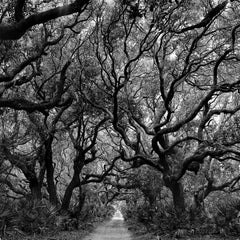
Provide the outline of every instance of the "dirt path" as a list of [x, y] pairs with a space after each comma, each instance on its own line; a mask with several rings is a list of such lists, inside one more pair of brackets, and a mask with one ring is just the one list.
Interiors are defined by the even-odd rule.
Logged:
[[112, 219], [108, 222], [96, 228], [96, 230], [91, 234], [83, 239], [84, 240], [132, 240], [131, 235], [127, 228], [121, 215], [119, 212], [116, 212], [116, 213]]

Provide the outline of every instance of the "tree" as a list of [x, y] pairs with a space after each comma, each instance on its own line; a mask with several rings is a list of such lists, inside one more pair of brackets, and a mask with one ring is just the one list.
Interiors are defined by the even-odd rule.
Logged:
[[[103, 111], [110, 117], [112, 125], [120, 140], [119, 150], [122, 154], [121, 158], [125, 161], [133, 163], [133, 167], [138, 167], [145, 164], [152, 166], [161, 173], [165, 184], [171, 191], [176, 212], [180, 213], [185, 210], [184, 189], [182, 180], [187, 171], [198, 173], [201, 165], [210, 157], [220, 161], [237, 160], [239, 155], [237, 135], [232, 139], [224, 140], [217, 137], [220, 120], [226, 123], [239, 112], [238, 98], [239, 80], [234, 78], [239, 63], [237, 45], [239, 25], [235, 23], [235, 16], [228, 7], [227, 2], [222, 3], [211, 9], [211, 5], [205, 5], [200, 1], [186, 5], [183, 1], [176, 4], [158, 2], [151, 8], [145, 4], [136, 5], [139, 11], [145, 11], [145, 17], [136, 14], [134, 18], [130, 14], [131, 5], [121, 5], [116, 3], [110, 15], [99, 15], [95, 30], [95, 38], [92, 42], [92, 48], [101, 69], [101, 79], [95, 83], [100, 91], [99, 95], [105, 95], [104, 104], [97, 98], [93, 99], [88, 97], [94, 107]], [[205, 23], [184, 27], [187, 22], [197, 21], [203, 11], [209, 12], [204, 19]], [[202, 10], [196, 15], [196, 8]], [[232, 5], [239, 5], [235, 1]], [[184, 29], [179, 31], [173, 29]]]
[[[2, 83], [1, 90], [1, 106], [4, 112], [9, 108], [16, 110], [16, 115], [19, 110], [25, 110], [27, 114], [21, 114], [22, 120], [30, 128], [32, 127], [31, 131], [25, 133], [29, 140], [29, 145], [33, 144], [36, 151], [32, 154], [32, 149], [27, 145], [26, 154], [14, 153], [17, 144], [13, 147], [11, 143], [2, 143], [4, 153], [13, 166], [21, 170], [28, 181], [32, 193], [32, 197], [41, 200], [42, 196], [42, 189], [45, 184], [45, 173], [46, 175], [46, 184], [50, 202], [55, 205], [59, 205], [60, 199], [58, 190], [56, 177], [58, 169], [55, 166], [59, 163], [54, 156], [60, 154], [58, 149], [55, 147], [59, 145], [57, 140], [62, 135], [66, 136], [68, 132], [72, 137], [66, 139], [72, 143], [77, 153], [74, 159], [74, 171], [72, 180], [66, 189], [62, 204], [62, 209], [68, 210], [72, 193], [75, 188], [81, 185], [78, 180], [80, 179], [81, 169], [84, 165], [85, 154], [96, 153], [91, 149], [95, 147], [98, 130], [106, 120], [100, 120], [96, 122], [89, 120], [85, 121], [86, 110], [80, 111], [76, 105], [81, 104], [75, 85], [79, 88], [78, 83], [78, 75], [74, 68], [81, 64], [74, 55], [81, 54], [81, 47], [88, 35], [87, 31], [91, 29], [83, 24], [93, 14], [91, 9], [87, 14], [80, 17], [80, 14], [73, 18], [68, 19], [66, 23], [59, 22], [55, 25], [50, 23], [45, 25], [40, 30], [42, 34], [40, 41], [34, 38], [41, 34], [28, 32], [24, 37], [29, 41], [25, 49], [21, 49], [21, 40], [19, 44], [12, 42], [3, 42], [2, 45], [4, 52], [2, 59], [1, 71], [4, 73], [1, 77]], [[97, 129], [91, 133], [87, 132], [83, 136], [81, 131], [86, 132], [85, 125], [89, 122], [89, 127]], [[77, 122], [80, 130], [81, 134], [74, 140]], [[89, 143], [90, 136], [94, 136], [92, 142], [85, 149], [85, 144]], [[18, 119], [14, 119], [14, 125], [19, 126]], [[80, 116], [75, 115], [75, 110], [79, 112]], [[36, 169], [41, 170], [38, 177]], [[16, 51], [13, 55], [11, 48]], [[76, 7], [77, 2], [71, 5]], [[16, 127], [16, 133], [20, 128]], [[73, 130], [73, 136], [69, 133]], [[100, 178], [98, 181], [102, 181], [103, 177]], [[81, 30], [85, 31], [82, 35]], [[95, 155], [92, 160], [95, 160]]]
[[[84, 166], [89, 164], [97, 159], [96, 153], [97, 153], [96, 147], [97, 139], [100, 129], [108, 119], [104, 118], [96, 123], [93, 121], [91, 121], [91, 117], [88, 117], [84, 109], [80, 109], [76, 106], [75, 112], [72, 112], [75, 116], [76, 119], [72, 119], [72, 123], [75, 125], [66, 126], [69, 131], [69, 136], [72, 142], [75, 152], [75, 156], [73, 162], [73, 171], [74, 169], [73, 175], [71, 181], [67, 187], [62, 201], [62, 207], [61, 205], [62, 210], [68, 210], [73, 190], [78, 187], [79, 189], [79, 193], [80, 199], [83, 197], [84, 193], [82, 193], [82, 189], [81, 185], [82, 185], [80, 178]], [[79, 201], [79, 205], [83, 204], [83, 200]], [[101, 117], [98, 116], [97, 119]], [[80, 209], [82, 208], [80, 205]]]
[[[157, 197], [152, 190], [161, 191], [155, 185], [145, 184], [148, 180], [149, 168], [136, 169], [146, 165], [154, 169], [154, 174], [159, 174], [159, 181], [171, 192], [173, 205], [179, 217], [186, 209], [186, 195], [195, 194], [196, 203], [201, 204], [214, 191], [228, 189], [238, 190], [239, 175], [232, 166], [238, 166], [239, 150], [239, 91], [240, 83], [237, 76], [239, 69], [239, 26], [236, 13], [233, 9], [240, 5], [237, 1], [224, 1], [220, 4], [203, 1], [133, 1], [114, 1], [110, 4], [103, 2], [75, 1], [61, 8], [59, 1], [51, 3], [44, 1], [17, 1], [6, 8], [8, 2], [4, 2], [1, 12], [3, 21], [9, 21], [9, 26], [0, 25], [1, 52], [0, 63], [0, 102], [2, 123], [8, 119], [6, 127], [2, 127], [1, 151], [3, 166], [7, 166], [10, 175], [1, 174], [1, 181], [16, 194], [30, 194], [35, 199], [47, 198], [53, 204], [65, 211], [71, 209], [71, 203], [77, 199], [79, 211], [83, 206], [87, 189], [94, 189], [97, 183], [100, 183], [98, 198], [107, 205], [115, 199], [121, 199], [125, 189], [136, 187], [142, 191], [142, 197], [152, 205]], [[135, 171], [142, 174], [140, 182], [132, 184], [132, 175]], [[26, 181], [23, 185], [19, 184], [15, 186], [11, 183], [16, 179]], [[197, 183], [193, 190], [189, 186], [189, 178]], [[4, 31], [8, 31], [9, 35], [1, 35]], [[21, 144], [24, 137], [27, 141]]]

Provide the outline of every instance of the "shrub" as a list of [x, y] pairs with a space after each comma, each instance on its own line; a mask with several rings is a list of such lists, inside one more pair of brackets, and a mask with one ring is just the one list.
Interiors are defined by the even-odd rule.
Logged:
[[3, 205], [1, 205], [0, 210], [0, 224], [1, 229], [18, 229], [27, 233], [43, 233], [50, 230], [56, 228], [56, 223], [55, 225], [57, 214], [57, 209], [47, 202], [41, 201], [35, 201], [19, 200], [21, 201], [10, 202], [4, 205], [5, 210], [3, 212]]

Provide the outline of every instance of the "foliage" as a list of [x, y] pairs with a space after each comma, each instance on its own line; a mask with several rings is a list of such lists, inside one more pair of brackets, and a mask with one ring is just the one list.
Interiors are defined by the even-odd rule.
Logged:
[[[238, 77], [239, 67], [239, 1], [151, 1], [140, 0], [102, 1], [75, 0], [68, 3], [57, 1], [26, 1], [18, 0], [10, 2], [4, 0], [0, 8], [0, 168], [0, 192], [1, 196], [0, 221], [2, 231], [15, 226], [22, 231], [32, 233], [48, 231], [57, 224], [60, 229], [75, 229], [85, 221], [108, 218], [113, 213], [112, 202], [124, 201], [124, 215], [146, 225], [148, 230], [154, 229], [163, 232], [175, 232], [177, 237], [201, 224], [200, 232], [208, 232], [214, 223], [218, 232], [224, 229], [225, 233], [238, 232], [239, 195], [239, 142], [240, 81]], [[229, 198], [225, 197], [224, 192], [229, 192]]]
[[28, 233], [35, 233], [42, 234], [47, 232], [52, 231], [52, 229], [56, 228], [57, 210], [56, 208], [47, 202], [42, 201], [40, 202], [36, 202], [22, 199], [16, 202], [10, 201], [7, 203], [2, 203], [2, 207], [3, 207], [0, 218], [1, 220], [1, 224], [2, 234], [6, 234], [10, 230], [15, 228], [21, 231]]
[[[215, 232], [220, 232], [223, 228], [226, 233], [231, 234], [238, 235], [240, 230], [239, 223], [239, 203], [240, 205], [239, 197], [235, 195], [226, 194], [222, 194], [216, 193], [215, 196], [211, 196], [207, 199], [206, 203], [208, 211], [210, 214], [211, 220], [215, 225]], [[214, 198], [215, 202], [214, 206], [211, 203], [211, 199]]]

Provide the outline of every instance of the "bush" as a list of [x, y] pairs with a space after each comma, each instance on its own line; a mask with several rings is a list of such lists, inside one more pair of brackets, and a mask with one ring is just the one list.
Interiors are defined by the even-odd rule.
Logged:
[[[50, 204], [46, 202], [42, 201], [33, 201], [21, 200], [17, 202], [10, 202], [6, 205], [1, 204], [0, 211], [0, 223], [1, 229], [12, 229], [16, 228], [27, 233], [43, 233], [52, 229], [56, 228], [56, 223], [55, 225], [57, 214], [57, 209]], [[5, 209], [3, 212], [3, 205]]]
[[230, 197], [226, 197], [220, 201], [219, 201], [215, 204], [215, 208], [214, 210], [212, 219], [215, 224], [216, 230], [218, 232], [224, 231], [224, 232], [233, 234], [238, 235], [239, 235], [240, 231], [239, 212], [240, 208], [240, 199], [229, 196]]

